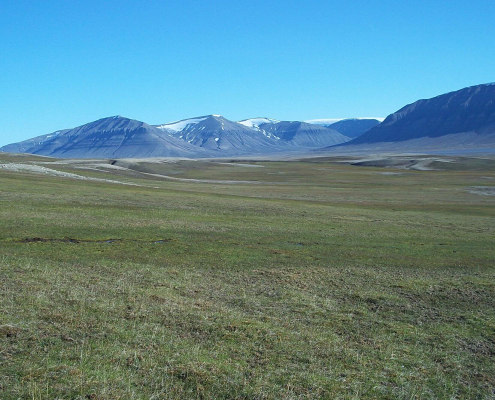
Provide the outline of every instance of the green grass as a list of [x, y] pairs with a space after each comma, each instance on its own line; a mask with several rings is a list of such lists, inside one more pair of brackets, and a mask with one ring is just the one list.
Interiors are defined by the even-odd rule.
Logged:
[[[258, 168], [204, 161], [168, 163], [132, 163], [131, 170], [102, 172], [78, 169], [71, 165], [42, 165], [78, 174], [137, 183], [133, 186], [0, 171], [0, 398], [5, 399], [298, 399], [302, 398], [355, 399], [487, 399], [495, 397], [495, 197], [469, 193], [471, 186], [494, 186], [495, 173], [491, 161], [462, 159], [458, 167], [435, 171], [415, 171], [351, 166], [323, 159], [313, 162], [256, 162]], [[138, 173], [142, 171], [190, 179], [258, 181], [254, 185], [175, 181]], [[46, 159], [0, 155], [0, 162], [50, 162]]]

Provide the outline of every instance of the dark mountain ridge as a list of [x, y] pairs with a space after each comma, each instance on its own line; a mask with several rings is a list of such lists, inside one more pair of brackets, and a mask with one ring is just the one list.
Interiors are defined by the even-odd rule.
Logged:
[[427, 137], [436, 138], [447, 135], [466, 133], [473, 133], [479, 135], [487, 135], [495, 132], [495, 84], [483, 84], [462, 89], [427, 99], [419, 100], [402, 108], [389, 116], [379, 125], [371, 129], [362, 135], [346, 144], [351, 145], [384, 142], [399, 142]]

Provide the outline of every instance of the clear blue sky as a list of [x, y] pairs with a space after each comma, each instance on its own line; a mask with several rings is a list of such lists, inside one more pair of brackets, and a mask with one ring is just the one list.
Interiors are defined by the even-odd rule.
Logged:
[[217, 113], [234, 120], [260, 116], [291, 120], [364, 116], [384, 116], [413, 101], [475, 84], [495, 81], [495, 0], [470, 0], [295, 1], [175, 0], [168, 1], [18, 0], [0, 0], [0, 145], [75, 126], [103, 117], [117, 114], [157, 124], [199, 115]]

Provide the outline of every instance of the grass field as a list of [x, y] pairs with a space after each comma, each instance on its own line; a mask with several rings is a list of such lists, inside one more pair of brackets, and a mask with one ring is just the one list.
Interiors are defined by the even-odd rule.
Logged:
[[[31, 168], [0, 168], [0, 399], [15, 399], [494, 399], [495, 395], [495, 165], [494, 159], [449, 158], [423, 163], [435, 170], [413, 170], [409, 162], [356, 165], [345, 159], [319, 159], [296, 161], [187, 161], [165, 162], [138, 160], [60, 162], [43, 158], [0, 155], [0, 165], [43, 166], [42, 174]], [[52, 176], [51, 170], [92, 178]]]

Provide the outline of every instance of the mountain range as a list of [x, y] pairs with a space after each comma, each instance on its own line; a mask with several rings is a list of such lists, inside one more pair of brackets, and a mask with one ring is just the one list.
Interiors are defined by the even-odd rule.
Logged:
[[350, 140], [350, 137], [343, 135], [336, 130], [327, 127], [301, 122], [278, 121], [265, 118], [258, 118], [235, 122], [218, 115], [206, 115], [176, 122], [152, 126], [143, 122], [119, 116], [105, 118], [71, 129], [65, 129], [2, 147], [1, 151], [15, 153], [28, 153], [63, 158], [135, 158], [158, 157], [177, 157], [198, 158], [301, 151], [343, 143]]
[[2, 151], [17, 153], [27, 153], [65, 158], [105, 158], [110, 157], [119, 158], [142, 157], [200, 157], [205, 155], [205, 151], [179, 139], [174, 138], [157, 128], [142, 122], [118, 116], [114, 116], [95, 121], [75, 128], [58, 131], [21, 142], [8, 145], [1, 148]]
[[495, 151], [495, 84], [482, 84], [414, 102], [389, 115], [385, 120], [370, 118], [359, 118], [339, 120], [283, 121], [267, 118], [254, 118], [235, 122], [218, 115], [207, 115], [159, 125], [153, 125], [119, 116], [105, 118], [71, 129], [65, 129], [2, 147], [0, 151], [16, 153], [27, 153], [65, 158], [117, 158], [182, 157], [193, 158], [301, 152], [315, 150], [333, 152], [357, 151], [366, 152], [382, 150], [391, 151], [423, 151], [484, 149]]

